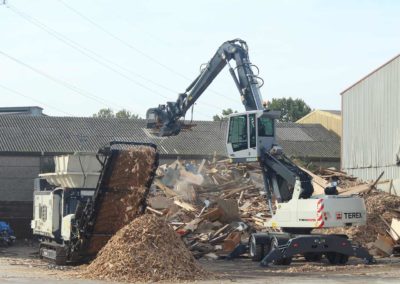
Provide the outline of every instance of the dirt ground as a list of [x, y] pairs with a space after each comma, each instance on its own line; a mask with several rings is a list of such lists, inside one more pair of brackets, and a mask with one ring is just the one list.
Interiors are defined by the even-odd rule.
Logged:
[[[349, 264], [345, 266], [330, 266], [327, 262], [317, 263], [305, 263], [302, 258], [295, 259], [290, 266], [276, 266], [265, 268], [261, 267], [256, 263], [244, 258], [232, 261], [218, 260], [200, 260], [203, 266], [217, 275], [218, 280], [198, 281], [195, 283], [229, 283], [233, 282], [238, 283], [283, 283], [308, 283], [322, 280], [327, 283], [400, 283], [400, 258], [387, 258], [377, 259], [377, 264], [373, 265], [365, 265], [358, 259], [350, 259]], [[37, 256], [37, 245], [33, 243], [25, 242], [9, 247], [0, 247], [0, 283], [28, 283], [33, 284], [62, 283], [82, 284], [91, 283], [105, 283], [107, 282], [81, 279], [76, 277], [76, 273], [81, 267], [65, 267], [55, 266], [42, 261]]]

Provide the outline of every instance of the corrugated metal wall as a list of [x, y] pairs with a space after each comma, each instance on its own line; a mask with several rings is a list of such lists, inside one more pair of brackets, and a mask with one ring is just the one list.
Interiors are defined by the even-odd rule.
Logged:
[[400, 179], [400, 167], [396, 165], [396, 155], [400, 155], [400, 57], [397, 57], [347, 90], [342, 95], [342, 112], [343, 124], [342, 147], [342, 168], [346, 171], [365, 180], [375, 179], [383, 171], [385, 170], [384, 179]]
[[337, 115], [331, 114], [331, 113], [319, 110], [315, 110], [308, 115], [304, 117], [297, 121], [297, 123], [304, 124], [311, 124], [316, 123], [320, 124], [325, 127], [325, 128], [334, 132], [341, 137], [342, 127], [341, 117]]

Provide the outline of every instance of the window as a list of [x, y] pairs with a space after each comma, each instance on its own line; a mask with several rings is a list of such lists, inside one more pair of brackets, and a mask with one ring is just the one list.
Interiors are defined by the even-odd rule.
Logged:
[[258, 120], [258, 135], [261, 136], [274, 136], [274, 120], [270, 118], [266, 117], [260, 117]]
[[231, 117], [230, 120], [228, 139], [228, 143], [232, 144], [233, 151], [238, 151], [243, 150], [248, 148], [247, 122], [247, 116], [245, 115], [241, 115], [239, 116]]
[[250, 137], [250, 147], [252, 148], [256, 147], [256, 133], [255, 118], [255, 114], [251, 114], [249, 115], [249, 119]]

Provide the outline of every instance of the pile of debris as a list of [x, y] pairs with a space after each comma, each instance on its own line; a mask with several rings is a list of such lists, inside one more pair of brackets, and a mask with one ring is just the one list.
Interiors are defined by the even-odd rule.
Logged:
[[117, 232], [99, 252], [95, 260], [89, 265], [85, 269], [81, 274], [82, 277], [117, 281], [136, 282], [152, 282], [166, 280], [170, 281], [185, 280], [193, 280], [209, 278], [212, 275], [201, 268], [180, 238], [171, 228], [166, 222], [153, 215], [146, 214], [135, 219], [130, 223]]
[[148, 202], [147, 210], [152, 213], [161, 216], [179, 233], [196, 258], [204, 256], [212, 258], [217, 258], [222, 255], [227, 255], [243, 240], [248, 241], [250, 227], [253, 230], [260, 230], [269, 216], [261, 172], [259, 165], [247, 164], [233, 164], [223, 161], [212, 163], [204, 160], [199, 164], [176, 161], [169, 165], [161, 165], [157, 172], [157, 177], [153, 185]]
[[[247, 243], [251, 232], [265, 230], [264, 224], [271, 216], [265, 192], [262, 171], [257, 163], [233, 164], [225, 160], [216, 162], [211, 162], [204, 160], [199, 164], [177, 160], [169, 165], [163, 165], [158, 168], [156, 178], [150, 193], [147, 211], [162, 217], [180, 234], [188, 247], [196, 258], [206, 257], [215, 259], [221, 257], [228, 256], [240, 242]], [[369, 192], [373, 183], [363, 183], [348, 175], [343, 172], [332, 169], [319, 169], [319, 176], [304, 168], [313, 178], [314, 194], [322, 194], [324, 189], [333, 180], [337, 181], [340, 194]]]

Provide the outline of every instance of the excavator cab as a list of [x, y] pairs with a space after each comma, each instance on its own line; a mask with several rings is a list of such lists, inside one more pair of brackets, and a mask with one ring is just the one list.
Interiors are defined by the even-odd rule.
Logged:
[[242, 113], [237, 113], [229, 115], [229, 121], [226, 145], [229, 158], [234, 162], [254, 162], [258, 161], [260, 156], [263, 151], [269, 151], [275, 144], [275, 119], [279, 118], [281, 111], [259, 110], [249, 111]]

